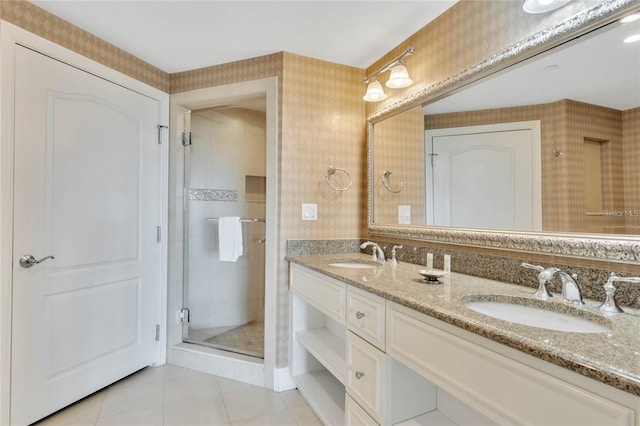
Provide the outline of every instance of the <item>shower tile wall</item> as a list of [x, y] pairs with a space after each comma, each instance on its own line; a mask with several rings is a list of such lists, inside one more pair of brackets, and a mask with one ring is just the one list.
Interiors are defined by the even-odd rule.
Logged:
[[[187, 292], [187, 305], [191, 311], [190, 331], [240, 325], [254, 321], [262, 322], [264, 315], [264, 244], [259, 242], [264, 236], [264, 223], [243, 223], [244, 254], [235, 262], [219, 262], [218, 222], [205, 220], [212, 217], [235, 216], [250, 218], [265, 218], [265, 202], [246, 201], [245, 176], [261, 177], [266, 175], [265, 150], [265, 113], [232, 109], [219, 111], [205, 110], [192, 113], [192, 140], [190, 160], [190, 188], [230, 190], [238, 192], [238, 201], [213, 201], [189, 200], [189, 242]], [[197, 340], [205, 339], [217, 333], [214, 329], [210, 335], [198, 333]]]

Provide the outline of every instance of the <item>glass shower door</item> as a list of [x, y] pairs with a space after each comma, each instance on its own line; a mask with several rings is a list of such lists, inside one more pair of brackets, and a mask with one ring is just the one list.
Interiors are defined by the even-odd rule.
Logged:
[[[266, 114], [260, 110], [225, 107], [191, 112], [191, 145], [185, 147], [184, 307], [189, 310], [189, 322], [183, 329], [183, 341], [262, 358], [264, 354], [264, 266], [266, 143]], [[226, 261], [220, 254], [220, 220], [224, 217], [239, 217], [240, 235], [233, 234], [241, 243], [243, 253], [234, 261]]]

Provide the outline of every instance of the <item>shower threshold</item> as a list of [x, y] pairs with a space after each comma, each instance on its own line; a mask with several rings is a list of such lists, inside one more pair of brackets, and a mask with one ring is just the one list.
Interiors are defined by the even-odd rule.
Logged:
[[260, 359], [264, 359], [264, 355], [260, 353], [253, 352], [233, 347], [226, 346], [218, 344], [209, 343], [205, 341], [201, 341], [189, 339], [183, 339], [183, 342], [211, 348], [216, 349], [222, 350], [228, 352], [252, 357]]

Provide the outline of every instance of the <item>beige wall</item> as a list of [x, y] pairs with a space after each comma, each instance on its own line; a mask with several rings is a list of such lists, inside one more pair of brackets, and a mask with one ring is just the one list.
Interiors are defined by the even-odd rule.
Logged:
[[[422, 108], [418, 106], [394, 116], [375, 125], [374, 187], [375, 224], [398, 224], [398, 205], [411, 205], [411, 223], [423, 225], [425, 216], [424, 123]], [[382, 182], [382, 173], [386, 170], [392, 172], [389, 179], [390, 188], [395, 191], [400, 189], [400, 180], [404, 184], [399, 193], [393, 193], [386, 189]]]
[[624, 189], [625, 211], [629, 212], [629, 216], [625, 216], [626, 224], [629, 233], [640, 234], [640, 217], [635, 214], [640, 212], [640, 107], [624, 111], [623, 116], [622, 141], [624, 182], [625, 184]]

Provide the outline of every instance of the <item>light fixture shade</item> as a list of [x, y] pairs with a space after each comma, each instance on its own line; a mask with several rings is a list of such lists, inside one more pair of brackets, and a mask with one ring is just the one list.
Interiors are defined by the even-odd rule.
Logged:
[[387, 96], [384, 92], [382, 86], [379, 81], [375, 80], [369, 83], [367, 89], [366, 93], [363, 97], [364, 100], [368, 102], [374, 102], [381, 101], [387, 98]]
[[406, 67], [402, 64], [398, 64], [391, 69], [391, 73], [389, 78], [385, 84], [390, 88], [405, 88], [411, 86], [413, 83], [408, 74]]

